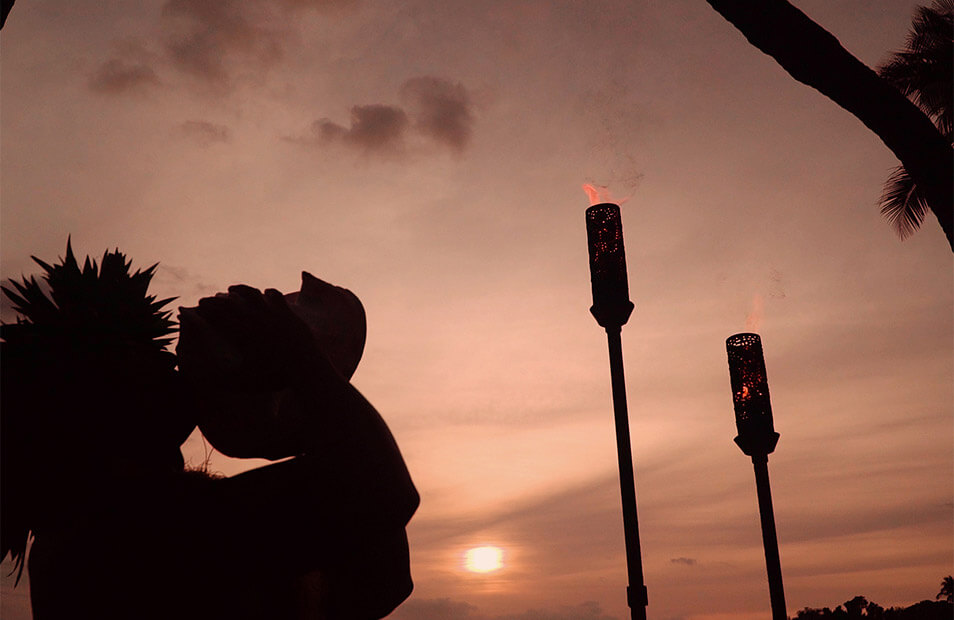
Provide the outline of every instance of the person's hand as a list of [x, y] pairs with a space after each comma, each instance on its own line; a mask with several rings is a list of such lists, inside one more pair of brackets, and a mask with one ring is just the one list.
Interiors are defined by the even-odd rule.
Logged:
[[325, 359], [307, 325], [291, 310], [282, 294], [273, 289], [267, 289], [264, 294], [255, 288], [243, 285], [230, 286], [228, 292], [201, 299], [196, 308], [180, 308], [180, 336], [177, 351], [180, 370], [193, 382], [215, 388], [242, 392], [279, 390], [289, 387], [306, 367], [311, 371], [316, 364], [328, 367], [319, 369], [334, 374], [333, 370]]
[[304, 427], [308, 417], [321, 412], [302, 406], [298, 385], [306, 381], [310, 389], [320, 394], [323, 387], [332, 392], [346, 382], [323, 354], [311, 329], [289, 306], [282, 294], [272, 289], [261, 292], [251, 287], [240, 285], [230, 287], [228, 292], [200, 300], [196, 308], [180, 308], [180, 334], [177, 352], [180, 371], [190, 386], [197, 405], [197, 423], [204, 435], [217, 450], [232, 457], [280, 459], [303, 451]]

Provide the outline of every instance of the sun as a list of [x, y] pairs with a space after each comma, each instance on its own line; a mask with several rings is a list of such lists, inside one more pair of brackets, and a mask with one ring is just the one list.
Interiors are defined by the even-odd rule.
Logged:
[[484, 573], [495, 571], [503, 567], [503, 551], [499, 547], [491, 546], [484, 546], [470, 549], [466, 551], [464, 561], [465, 568], [471, 572]]

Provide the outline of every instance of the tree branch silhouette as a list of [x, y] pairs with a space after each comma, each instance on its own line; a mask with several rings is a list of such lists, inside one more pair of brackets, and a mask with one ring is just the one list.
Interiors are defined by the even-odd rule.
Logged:
[[16, 0], [3, 0], [0, 4], [0, 28], [1, 30]]
[[930, 119], [898, 90], [846, 50], [835, 37], [785, 0], [706, 0], [712, 7], [739, 30], [753, 46], [771, 57], [795, 79], [819, 91], [857, 118], [876, 134], [901, 162], [923, 193], [954, 251], [954, 185], [951, 180], [954, 167], [954, 150]]

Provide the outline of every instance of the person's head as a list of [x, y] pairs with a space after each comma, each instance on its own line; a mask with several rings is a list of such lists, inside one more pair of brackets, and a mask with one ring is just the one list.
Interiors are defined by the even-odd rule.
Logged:
[[34, 259], [44, 271], [40, 282], [34, 277], [8, 281], [1, 289], [19, 315], [16, 322], [0, 325], [0, 371], [2, 402], [2, 483], [3, 497], [2, 558], [9, 551], [21, 562], [28, 532], [45, 519], [44, 509], [56, 500], [49, 497], [79, 480], [87, 483], [119, 466], [158, 471], [183, 468], [179, 446], [195, 426], [181, 396], [173, 354], [165, 350], [176, 327], [163, 307], [171, 300], [157, 300], [146, 292], [156, 266], [130, 273], [131, 264], [119, 250], [105, 253], [100, 264], [87, 258], [81, 268], [68, 242], [65, 257], [58, 265]]
[[[275, 289], [260, 290], [243, 284], [231, 286], [229, 290], [201, 300], [196, 307], [180, 307], [179, 315], [180, 332], [176, 350], [180, 372], [195, 395], [197, 424], [203, 435], [218, 452], [236, 458], [265, 458], [274, 460], [298, 454], [301, 449], [302, 430], [297, 424], [303, 419], [302, 401], [294, 395], [295, 376], [306, 368], [310, 369], [312, 387], [348, 381], [354, 373], [362, 356], [366, 335], [366, 315], [362, 304], [354, 293], [303, 272], [301, 290], [283, 295]], [[317, 415], [313, 410], [305, 418]], [[314, 364], [319, 357], [324, 363]]]

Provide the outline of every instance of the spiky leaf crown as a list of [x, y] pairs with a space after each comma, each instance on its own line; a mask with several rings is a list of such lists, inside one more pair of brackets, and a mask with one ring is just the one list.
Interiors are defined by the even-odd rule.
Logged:
[[[171, 402], [175, 356], [165, 349], [177, 327], [163, 307], [175, 298], [159, 300], [146, 293], [157, 265], [130, 273], [131, 263], [119, 250], [105, 252], [99, 265], [88, 257], [80, 268], [68, 240], [65, 257], [55, 266], [33, 257], [42, 270], [45, 286], [34, 277], [10, 280], [0, 288], [19, 315], [16, 323], [0, 325], [4, 364], [2, 368], [4, 410], [0, 420], [1, 501], [5, 515], [0, 525], [0, 559], [10, 552], [16, 569], [22, 573], [27, 544], [46, 485], [50, 457], [39, 453], [42, 446], [75, 447], [70, 465], [76, 468], [84, 451], [95, 452], [94, 446], [128, 443], [134, 446], [151, 441], [178, 445], [193, 425]], [[103, 394], [122, 395], [119, 400], [97, 398]], [[99, 444], [93, 441], [94, 436], [103, 436]], [[130, 414], [119, 424], [121, 415]]]
[[175, 323], [170, 319], [171, 311], [162, 308], [176, 298], [159, 300], [146, 292], [158, 264], [130, 274], [131, 262], [118, 250], [105, 252], [100, 265], [88, 257], [81, 269], [68, 240], [65, 257], [60, 264], [51, 265], [37, 258], [31, 257], [45, 272], [42, 278], [49, 287], [49, 298], [35, 277], [23, 277], [21, 282], [9, 280], [9, 285], [0, 288], [13, 303], [13, 309], [20, 315], [16, 324], [3, 324], [2, 336], [6, 345], [29, 344], [39, 338], [49, 337], [62, 338], [73, 343], [96, 343], [100, 346], [130, 346], [161, 351], [173, 340], [168, 336], [176, 331]]

